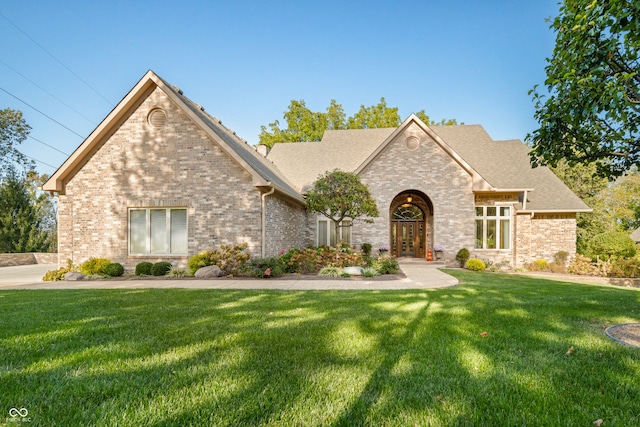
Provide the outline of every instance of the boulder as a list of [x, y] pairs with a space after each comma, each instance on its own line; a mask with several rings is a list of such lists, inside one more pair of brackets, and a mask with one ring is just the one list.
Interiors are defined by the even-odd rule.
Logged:
[[65, 274], [64, 279], [66, 281], [77, 281], [86, 280], [86, 276], [85, 275], [78, 272], [69, 272]]
[[344, 267], [343, 271], [348, 274], [354, 276], [354, 275], [357, 276], [363, 275], [363, 271], [362, 267], [361, 267], [354, 266]]
[[203, 267], [197, 270], [195, 274], [195, 277], [204, 279], [215, 278], [219, 277], [223, 274], [221, 270], [218, 266], [214, 265], [210, 266]]

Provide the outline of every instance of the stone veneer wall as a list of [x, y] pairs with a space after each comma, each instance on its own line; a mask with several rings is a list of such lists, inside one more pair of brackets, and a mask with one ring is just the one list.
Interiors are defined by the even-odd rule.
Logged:
[[516, 265], [520, 266], [538, 259], [544, 259], [550, 262], [554, 261], [554, 254], [560, 251], [565, 251], [569, 253], [569, 261], [576, 256], [576, 216], [573, 212], [566, 214], [535, 214], [532, 219], [530, 214], [517, 215], [516, 222], [517, 235], [516, 240]]
[[57, 263], [58, 259], [58, 253], [7, 253], [5, 254], [0, 254], [0, 267], [40, 264], [50, 264]]
[[[130, 272], [138, 262], [164, 260], [183, 267], [188, 257], [154, 256], [128, 256], [128, 207], [188, 207], [188, 256], [206, 249], [215, 249], [221, 244], [233, 244], [248, 243], [250, 252], [260, 254], [261, 246], [261, 230], [260, 193], [252, 184], [251, 176], [234, 161], [173, 103], [166, 96], [160, 89], [156, 89], [133, 113], [66, 185], [66, 195], [59, 196], [59, 263], [64, 263], [68, 257], [78, 264], [91, 257], [108, 257], [114, 262], [122, 263]], [[147, 117], [153, 108], [163, 108], [168, 118], [163, 127], [158, 129], [149, 125]]]
[[[358, 221], [353, 228], [353, 243], [359, 245], [363, 242], [370, 242], [375, 249], [381, 245], [390, 246], [390, 207], [395, 196], [407, 190], [417, 190], [429, 197], [433, 205], [433, 243], [443, 245], [445, 249], [445, 259], [452, 260], [459, 249], [463, 247], [472, 248], [474, 243], [474, 200], [471, 177], [441, 148], [415, 124], [394, 138], [360, 174], [361, 179], [369, 188], [377, 203], [380, 216], [371, 224]], [[415, 149], [404, 141], [411, 136], [418, 138], [420, 143]]]
[[268, 195], [265, 202], [266, 206], [266, 243], [265, 256], [271, 256], [278, 255], [283, 250], [287, 251], [293, 248], [303, 248], [313, 243], [311, 231], [305, 208], [302, 204], [291, 201], [275, 195]]

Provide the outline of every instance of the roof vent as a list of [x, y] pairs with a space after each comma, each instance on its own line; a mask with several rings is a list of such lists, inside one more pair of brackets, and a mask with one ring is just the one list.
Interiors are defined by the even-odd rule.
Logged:
[[181, 95], [183, 95], [183, 91], [177, 86], [173, 85], [172, 87]]
[[269, 147], [263, 144], [260, 144], [256, 149], [257, 152], [264, 157], [266, 157], [269, 152]]
[[150, 126], [157, 129], [162, 127], [165, 125], [167, 118], [166, 114], [164, 110], [160, 108], [155, 108], [150, 111], [148, 115], [147, 120]]

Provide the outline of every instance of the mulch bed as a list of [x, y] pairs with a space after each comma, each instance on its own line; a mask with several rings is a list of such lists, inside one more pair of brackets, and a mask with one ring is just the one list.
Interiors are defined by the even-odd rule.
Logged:
[[615, 340], [631, 346], [640, 347], [640, 323], [632, 323], [626, 324], [616, 325], [608, 327], [605, 331], [606, 335], [614, 339]]
[[211, 279], [200, 279], [192, 276], [182, 277], [158, 276], [123, 276], [110, 278], [88, 279], [89, 280], [123, 281], [124, 280], [134, 281], [139, 280], [226, 280], [320, 280], [367, 281], [381, 281], [400, 280], [406, 278], [405, 274], [401, 272], [397, 274], [392, 274], [370, 277], [359, 276], [343, 277], [331, 277], [306, 274], [287, 274], [271, 278], [258, 278], [250, 276], [223, 276]]

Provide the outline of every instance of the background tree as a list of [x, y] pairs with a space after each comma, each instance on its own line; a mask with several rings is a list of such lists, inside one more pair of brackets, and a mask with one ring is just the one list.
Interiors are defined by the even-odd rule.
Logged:
[[617, 226], [626, 231], [632, 231], [640, 227], [640, 172], [635, 167], [602, 191], [603, 203], [607, 211], [614, 220]]
[[611, 178], [621, 175], [633, 165], [640, 166], [640, 80], [638, 56], [640, 45], [640, 2], [624, 0], [565, 0], [561, 5], [559, 14], [552, 22], [551, 27], [556, 33], [556, 44], [551, 58], [547, 60], [545, 85], [549, 96], [539, 93], [537, 84], [531, 92], [536, 109], [535, 117], [541, 126], [525, 139], [532, 145], [531, 160], [534, 166], [545, 164], [555, 166], [559, 160], [565, 159], [571, 167], [578, 163], [595, 163], [599, 174]]
[[421, 121], [430, 126], [442, 126], [447, 125], [445, 126], [456, 125], [464, 125], [464, 122], [458, 123], [456, 119], [442, 119], [439, 121], [435, 121], [431, 119], [425, 112], [425, 110], [420, 110], [416, 115]]
[[321, 214], [333, 222], [335, 236], [339, 236], [340, 223], [346, 218], [352, 219], [352, 223], [359, 218], [368, 223], [374, 222], [371, 218], [379, 217], [379, 213], [375, 201], [372, 197], [367, 186], [361, 182], [359, 177], [355, 173], [341, 171], [336, 169], [323, 175], [314, 182], [312, 190], [306, 194], [307, 211]]
[[18, 110], [7, 109], [0, 110], [0, 179], [5, 175], [14, 164], [22, 165], [27, 169], [31, 169], [35, 166], [33, 161], [30, 160], [20, 152], [17, 148], [27, 137], [31, 128], [22, 117], [22, 112]]
[[4, 177], [0, 183], [0, 253], [51, 252], [56, 250], [56, 224], [54, 204], [48, 195], [39, 191], [37, 187], [46, 180], [47, 176], [39, 176], [33, 172], [26, 174], [20, 175], [13, 166], [8, 166]]
[[[281, 128], [278, 119], [266, 126], [261, 126], [261, 131], [259, 135], [259, 143], [270, 147], [279, 142], [305, 142], [321, 140], [325, 130], [346, 129], [382, 128], [399, 126], [401, 122], [397, 107], [389, 107], [383, 97], [379, 103], [368, 107], [361, 105], [360, 109], [352, 117], [347, 117], [342, 106], [332, 99], [325, 112], [313, 112], [308, 108], [303, 100], [292, 100], [287, 110], [283, 115], [287, 128]], [[422, 110], [416, 115], [428, 125], [454, 125], [459, 123], [454, 119], [444, 119], [439, 122], [432, 121]]]

